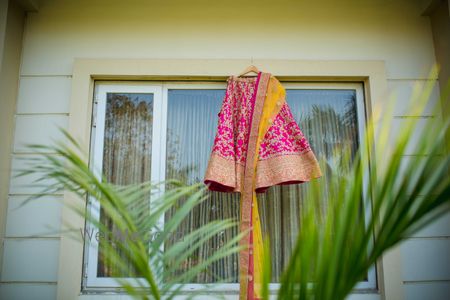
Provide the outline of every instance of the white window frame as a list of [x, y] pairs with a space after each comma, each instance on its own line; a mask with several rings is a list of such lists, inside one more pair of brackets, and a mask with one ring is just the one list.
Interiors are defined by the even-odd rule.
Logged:
[[[107, 93], [141, 93], [153, 94], [153, 106], [152, 108], [154, 119], [159, 119], [162, 114], [162, 89], [160, 85], [149, 83], [143, 83], [119, 84], [115, 82], [96, 82], [94, 100], [93, 112], [92, 137], [90, 167], [100, 180], [103, 163], [103, 150]], [[84, 276], [85, 286], [89, 288], [118, 288], [115, 278], [101, 277], [97, 277], [98, 253], [98, 244], [94, 235], [85, 245], [85, 265]], [[161, 163], [158, 159], [160, 148], [160, 144], [153, 141], [160, 141], [161, 123], [157, 122], [152, 124], [152, 153], [151, 163], [152, 167], [151, 174], [151, 181], [156, 182], [160, 181], [162, 176], [159, 171]], [[89, 194], [88, 201], [88, 212], [93, 219], [100, 220], [100, 203], [93, 197]], [[96, 232], [94, 226], [87, 221], [85, 232]], [[140, 279], [128, 278], [121, 278], [132, 282]]]
[[[159, 182], [164, 180], [166, 167], [165, 163], [166, 157], [166, 144], [168, 97], [169, 89], [226, 89], [226, 83], [202, 82], [203, 83], [181, 82], [174, 83], [161, 81], [145, 81], [141, 82], [131, 81], [95, 81], [93, 119], [95, 123], [92, 127], [91, 166], [96, 169], [96, 175], [100, 176], [99, 171], [102, 170], [103, 141], [106, 101], [106, 93], [154, 93], [153, 106], [152, 160], [151, 181]], [[360, 141], [360, 148], [363, 144], [366, 125], [366, 106], [364, 96], [364, 88], [362, 83], [348, 82], [281, 82], [286, 90], [294, 89], [345, 90], [355, 90], [358, 124], [358, 134]], [[83, 285], [85, 290], [101, 290], [118, 287], [117, 283], [114, 278], [97, 278], [97, 258], [98, 244], [95, 242], [85, 243], [85, 257]], [[211, 292], [239, 293], [239, 283], [205, 284], [193, 284], [185, 284], [181, 291], [187, 292], [207, 289]], [[368, 280], [359, 282], [355, 288], [356, 291], [363, 290], [375, 290], [377, 286], [375, 264], [368, 271]], [[89, 201], [89, 210], [99, 211], [99, 202], [92, 198]], [[273, 283], [269, 285], [270, 293], [276, 293], [280, 287], [280, 283]], [[365, 173], [363, 183], [364, 194], [367, 195], [368, 183], [368, 174]], [[371, 212], [371, 207], [365, 207], [366, 224]], [[362, 155], [368, 156], [368, 149], [363, 149]], [[126, 278], [132, 282], [138, 279]], [[164, 216], [159, 222], [164, 223]], [[90, 229], [87, 221], [86, 230]], [[94, 217], [99, 218], [98, 212]]]

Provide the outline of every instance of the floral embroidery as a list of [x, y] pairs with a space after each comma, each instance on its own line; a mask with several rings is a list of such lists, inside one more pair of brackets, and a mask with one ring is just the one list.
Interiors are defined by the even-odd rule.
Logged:
[[[211, 190], [226, 192], [241, 192], [243, 188], [243, 181], [247, 156], [252, 155], [248, 150], [252, 117], [256, 96], [260, 97], [258, 101], [263, 101], [264, 94], [267, 98], [268, 93], [272, 93], [274, 88], [283, 89], [278, 80], [275, 87], [266, 86], [266, 90], [257, 90], [257, 78], [239, 78], [231, 75], [226, 82], [228, 82], [224, 99], [220, 110], [217, 130], [210, 159], [206, 171], [204, 181]], [[269, 119], [269, 126], [259, 146], [258, 159], [256, 170], [256, 192], [264, 192], [271, 185], [301, 183], [321, 176], [320, 168], [307, 140], [297, 124], [287, 103], [283, 101], [278, 104], [283, 103], [279, 111], [273, 119]]]
[[247, 154], [247, 143], [251, 119], [251, 112], [253, 104], [253, 96], [255, 92], [256, 78], [245, 78], [245, 80], [238, 80], [243, 78], [229, 77], [226, 93], [219, 116], [218, 127], [214, 142], [214, 146], [212, 152], [221, 156], [227, 159], [234, 160], [244, 166]]
[[311, 150], [308, 142], [296, 122], [288, 105], [284, 103], [279, 113], [273, 121], [262, 141], [260, 147], [259, 156], [259, 160], [265, 160], [276, 156], [290, 154], [300, 154]]

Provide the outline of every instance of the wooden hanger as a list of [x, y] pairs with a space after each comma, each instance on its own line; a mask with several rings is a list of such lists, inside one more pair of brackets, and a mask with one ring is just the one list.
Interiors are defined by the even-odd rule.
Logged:
[[249, 73], [252, 72], [256, 73], [257, 76], [259, 72], [260, 72], [258, 68], [256, 66], [252, 65], [249, 66], [242, 72], [237, 76], [239, 77], [243, 77], [244, 75]]

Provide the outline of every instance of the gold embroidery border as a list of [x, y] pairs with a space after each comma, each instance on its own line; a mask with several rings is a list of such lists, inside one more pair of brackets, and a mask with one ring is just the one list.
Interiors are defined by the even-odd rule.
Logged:
[[[295, 181], [303, 182], [323, 176], [314, 153], [311, 150], [307, 152], [299, 154], [285, 154], [258, 161], [256, 173], [256, 186], [257, 192], [262, 192], [269, 187], [278, 184], [289, 181]], [[204, 180], [211, 190], [226, 192], [242, 192], [242, 187], [241, 183], [244, 170], [244, 166], [232, 160], [227, 159], [221, 156], [216, 153], [212, 153], [209, 161]], [[215, 187], [220, 185], [220, 188]]]
[[282, 155], [263, 160], [258, 161], [256, 185], [256, 189], [266, 189], [271, 186], [286, 182], [305, 182], [315, 178], [321, 177], [322, 175], [317, 159], [312, 151], [308, 151], [300, 154], [294, 154]]
[[[204, 179], [205, 184], [207, 184], [211, 190], [231, 192], [241, 192], [241, 183], [242, 177], [244, 170], [244, 166], [238, 163], [233, 160], [227, 159], [216, 153], [212, 153], [209, 160]], [[217, 186], [226, 187], [224, 188], [218, 188]]]

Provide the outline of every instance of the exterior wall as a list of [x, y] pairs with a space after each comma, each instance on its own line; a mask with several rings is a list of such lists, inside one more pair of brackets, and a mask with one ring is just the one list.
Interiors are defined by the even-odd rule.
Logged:
[[8, 1], [4, 0], [0, 1], [0, 57], [2, 58], [0, 61], [0, 67], [1, 69], [3, 59], [3, 55], [5, 42], [6, 28], [7, 19], [8, 5]]
[[[436, 6], [433, 11], [429, 13], [432, 29], [435, 48], [436, 60], [440, 64], [441, 68], [439, 76], [441, 94], [443, 94], [445, 87], [450, 85], [450, 9], [449, 0], [441, 0]], [[450, 115], [450, 107], [444, 104], [450, 102], [450, 94], [445, 99], [442, 97], [442, 104], [443, 114]], [[447, 146], [450, 150], [450, 131], [447, 134]]]
[[[450, 217], [448, 216], [439, 220], [435, 223], [411, 237], [401, 245], [401, 250], [403, 269], [403, 273], [402, 277], [405, 290], [405, 295], [407, 299], [445, 299], [449, 297], [450, 293], [450, 250]], [[426, 1], [429, 7], [424, 11], [429, 15], [434, 43], [434, 48], [436, 60], [440, 67], [439, 78], [439, 84], [441, 96], [446, 88], [450, 88], [450, 59], [449, 55], [450, 47], [450, 21], [449, 0], [438, 0], [436, 1]], [[446, 98], [442, 97], [441, 100], [442, 114], [448, 116], [450, 111], [448, 105], [445, 105], [450, 99], [448, 94]], [[450, 148], [450, 131], [447, 134], [447, 152]]]
[[[3, 241], [4, 237], [6, 222], [6, 212], [8, 204], [8, 188], [10, 181], [11, 167], [10, 165], [13, 140], [14, 124], [14, 120], [20, 69], [22, 42], [22, 37], [24, 26], [25, 15], [20, 7], [14, 2], [9, 3], [7, 0], [0, 0], [0, 139], [0, 223], [0, 239], [2, 242], [0, 245], [0, 267], [2, 266], [4, 245]], [[7, 285], [0, 285], [0, 294]]]
[[[33, 156], [23, 146], [24, 142], [48, 143], [59, 137], [55, 125], [68, 126], [74, 58], [169, 59], [243, 59], [250, 63], [252, 59], [313, 60], [385, 60], [388, 89], [384, 93], [395, 92], [398, 96], [393, 118], [400, 123], [410, 118], [406, 112], [412, 87], [426, 82], [429, 70], [435, 59], [430, 23], [413, 1], [350, 1], [340, 1], [338, 6], [332, 0], [324, 1], [333, 4], [333, 9], [325, 10], [323, 2], [283, 0], [277, 1], [237, 1], [218, 2], [212, 5], [207, 0], [141, 1], [77, 1], [42, 1], [39, 12], [28, 14], [26, 24], [15, 119], [14, 142], [11, 150], [12, 168], [20, 167], [19, 156]], [[33, 178], [23, 179], [12, 179], [9, 187], [8, 214], [5, 236], [0, 295], [18, 299], [36, 298], [49, 299], [56, 297], [58, 276], [59, 236], [55, 231], [61, 225], [61, 206], [59, 201], [63, 195], [47, 195], [40, 203], [15, 210], [25, 194], [32, 194], [38, 191], [20, 186]], [[450, 249], [450, 216], [446, 216], [406, 241], [399, 247], [391, 251], [388, 261], [394, 264], [398, 273], [392, 276], [397, 279], [385, 283], [388, 299], [444, 299], [450, 288], [450, 274], [448, 256]], [[421, 117], [425, 122], [436, 119], [430, 112]], [[240, 72], [247, 64], [238, 63], [234, 73]], [[271, 72], [270, 65], [260, 64], [259, 68]], [[438, 100], [439, 90], [435, 88], [434, 99]], [[353, 295], [351, 299], [363, 299], [361, 295]], [[411, 153], [405, 159], [415, 158], [416, 153]], [[204, 74], [209, 75], [212, 71], [205, 67]], [[177, 69], [168, 63], [168, 68]]]

